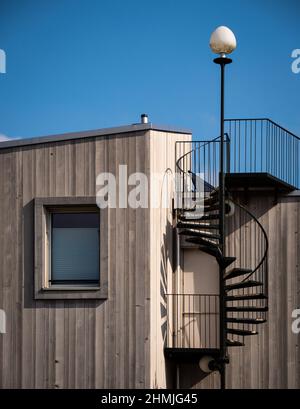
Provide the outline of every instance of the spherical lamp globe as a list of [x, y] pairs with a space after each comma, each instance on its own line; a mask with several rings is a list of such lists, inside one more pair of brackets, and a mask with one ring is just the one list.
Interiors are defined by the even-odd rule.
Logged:
[[235, 36], [234, 34], [228, 27], [224, 26], [220, 26], [213, 32], [210, 38], [210, 47], [213, 52], [220, 55], [225, 57], [228, 54], [232, 53], [235, 49], [237, 45]]

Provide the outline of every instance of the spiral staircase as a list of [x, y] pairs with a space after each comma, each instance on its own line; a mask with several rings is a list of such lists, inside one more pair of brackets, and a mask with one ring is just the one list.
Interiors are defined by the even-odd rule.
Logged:
[[[199, 215], [196, 208], [178, 210], [177, 221], [177, 226], [180, 235], [185, 237], [185, 241], [197, 245], [199, 250], [215, 257], [220, 267], [220, 271], [224, 272], [222, 277], [225, 292], [224, 297], [225, 302], [224, 309], [225, 315], [223, 324], [227, 335], [226, 342], [226, 347], [244, 346], [244, 337], [256, 335], [258, 326], [266, 321], [266, 316], [268, 308], [267, 274], [267, 263], [268, 241], [267, 236], [262, 226], [255, 216], [243, 206], [232, 199], [227, 192], [226, 201], [225, 213], [228, 220], [226, 224], [230, 224], [230, 218], [243, 217], [248, 219], [248, 229], [250, 225], [251, 233], [256, 235], [252, 238], [257, 241], [260, 253], [255, 259], [255, 265], [250, 261], [248, 267], [245, 260], [238, 259], [232, 254], [223, 254], [220, 249], [219, 220], [219, 193], [217, 189], [208, 193], [197, 206], [203, 207]], [[244, 265], [238, 265], [239, 261]]]
[[[198, 341], [178, 342], [181, 336], [185, 341], [191, 335], [186, 333], [184, 319], [176, 317], [176, 324], [171, 325], [173, 336], [172, 345], [166, 349], [168, 357], [176, 357], [177, 352], [182, 359], [189, 351], [191, 360], [197, 361], [208, 354], [212, 356], [211, 369], [220, 371], [222, 385], [222, 376], [229, 361], [227, 347], [240, 347], [245, 345], [245, 337], [257, 335], [259, 326], [266, 322], [268, 307], [268, 240], [266, 232], [256, 216], [241, 203], [239, 196], [225, 187], [223, 193], [219, 187], [220, 137], [210, 141], [184, 143], [176, 153], [177, 157], [176, 164], [179, 180], [180, 199], [175, 213], [176, 227], [182, 241], [215, 258], [219, 267], [219, 293], [207, 297], [218, 297], [218, 308], [205, 305], [200, 300], [207, 295], [198, 294], [199, 301], [196, 308], [194, 299], [192, 310], [187, 311], [185, 298], [191, 296], [184, 294], [180, 306], [177, 298], [172, 300], [173, 315], [196, 314], [207, 317], [204, 328], [198, 329], [199, 334]], [[227, 134], [226, 143], [225, 158], [226, 178], [230, 177], [229, 166], [230, 141]], [[206, 329], [211, 327], [211, 320], [218, 314], [218, 323], [213, 331]], [[225, 230], [222, 244], [221, 214], [222, 210]], [[194, 334], [197, 323], [191, 330]], [[212, 334], [205, 334], [208, 330]], [[212, 340], [217, 337], [218, 341]], [[206, 340], [204, 345], [202, 339]]]
[[167, 335], [165, 347], [165, 356], [177, 363], [199, 363], [203, 357], [212, 357], [209, 370], [219, 370], [221, 377], [221, 387], [225, 387], [225, 368], [229, 361], [228, 348], [244, 346], [247, 338], [257, 335], [262, 325], [267, 321], [268, 305], [268, 238], [255, 207], [255, 200], [251, 203], [251, 195], [258, 195], [265, 190], [272, 191], [275, 203], [279, 194], [287, 194], [300, 187], [300, 170], [298, 157], [300, 152], [300, 138], [269, 119], [233, 119], [225, 120], [225, 140], [221, 141], [220, 137], [206, 141], [177, 141], [175, 150], [176, 168], [178, 176], [176, 186], [176, 208], [174, 212], [174, 225], [178, 233], [181, 248], [192, 248], [208, 254], [215, 259], [219, 276], [219, 291], [214, 294], [181, 294], [181, 285], [175, 284], [173, 294], [166, 294], [167, 316]]

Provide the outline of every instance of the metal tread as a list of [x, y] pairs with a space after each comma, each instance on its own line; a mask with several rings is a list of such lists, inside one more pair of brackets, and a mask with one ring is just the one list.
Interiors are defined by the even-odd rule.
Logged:
[[225, 286], [225, 290], [228, 291], [232, 291], [230, 290], [245, 288], [259, 286], [263, 285], [263, 283], [258, 281], [250, 280], [248, 280], [248, 281], [231, 284]]
[[227, 339], [226, 342], [226, 346], [229, 347], [242, 346], [246, 345], [243, 343], [235, 340], [229, 339]]
[[227, 301], [231, 301], [248, 300], [263, 299], [267, 299], [267, 295], [266, 297], [263, 293], [257, 293], [255, 294], [246, 294], [236, 295], [226, 296], [225, 299]]
[[209, 204], [204, 206], [205, 211], [207, 212], [212, 211], [219, 210], [220, 206], [219, 207], [219, 203], [214, 203], [216, 204]]
[[[202, 212], [200, 217], [200, 215], [196, 213], [191, 213], [193, 214], [183, 215], [178, 216], [178, 219], [182, 222], [198, 222], [202, 221], [202, 218], [203, 214]], [[190, 213], [192, 212], [187, 212]]]
[[224, 320], [227, 322], [241, 324], [261, 324], [267, 322], [267, 320], [262, 318], [242, 318], [232, 317], [228, 317]]
[[216, 258], [217, 261], [220, 267], [224, 269], [234, 262], [236, 259], [236, 257], [233, 257], [223, 256], [218, 246], [209, 246], [201, 244], [198, 249]]
[[206, 214], [201, 217], [199, 217], [199, 221], [202, 220], [200, 221], [205, 220], [215, 220], [219, 219], [219, 213], [217, 214]]
[[251, 269], [239, 268], [233, 268], [233, 269], [229, 271], [229, 272], [225, 274], [224, 279], [225, 280], [227, 280], [247, 274], [249, 274], [253, 271]]
[[202, 212], [195, 212], [195, 213], [184, 216], [185, 217], [181, 216], [180, 217], [181, 220], [190, 221], [197, 221], [199, 222], [207, 220], [215, 220], [219, 219], [219, 213], [210, 214]]
[[196, 244], [203, 245], [219, 250], [218, 244], [212, 241], [199, 237], [195, 237], [191, 238], [187, 238], [186, 241], [190, 243]]
[[226, 332], [232, 334], [243, 336], [247, 336], [256, 335], [259, 333], [256, 331], [248, 330], [233, 328], [226, 328]]
[[237, 257], [229, 257], [223, 256], [218, 246], [214, 245], [213, 247], [210, 243], [209, 245], [202, 244], [199, 246], [199, 250], [203, 251], [203, 252], [215, 257], [219, 265], [223, 269], [227, 267], [231, 264], [235, 262], [236, 258]]
[[[209, 219], [205, 219], [204, 216], [210, 216], [212, 216], [207, 214], [205, 215], [203, 213], [199, 214], [196, 213], [189, 215], [181, 215], [178, 217], [180, 221], [186, 222], [185, 221], [197, 222], [201, 222], [207, 220], [211, 220]], [[217, 219], [216, 217], [215, 219]]]
[[258, 307], [252, 306], [231, 306], [227, 307], [227, 306], [225, 307], [226, 311], [237, 312], [264, 312], [268, 311], [268, 307], [264, 307], [256, 306]]
[[221, 263], [219, 263], [220, 265], [223, 269], [227, 267], [231, 264], [236, 260], [236, 257], [230, 256], [222, 256]]
[[185, 229], [178, 234], [182, 235], [186, 235], [198, 237], [202, 237], [212, 239], [219, 240], [220, 238], [220, 236], [219, 235], [208, 232], [198, 231], [190, 229]]
[[177, 227], [180, 228], [189, 228], [202, 229], [206, 230], [207, 229], [213, 229], [218, 230], [219, 228], [219, 224], [213, 224], [195, 223], [192, 219], [184, 222], [180, 221], [177, 223]]

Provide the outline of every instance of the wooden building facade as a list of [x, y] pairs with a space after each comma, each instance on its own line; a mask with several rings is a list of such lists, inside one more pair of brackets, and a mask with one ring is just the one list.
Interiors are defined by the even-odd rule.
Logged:
[[[185, 243], [179, 235], [174, 218], [176, 159], [176, 142], [185, 140], [187, 153], [192, 137], [189, 131], [158, 126], [149, 123], [117, 128], [0, 143], [0, 309], [6, 313], [6, 332], [0, 335], [0, 388], [219, 388], [218, 374], [214, 372], [206, 377], [196, 362], [175, 362], [166, 357], [164, 349], [167, 343], [169, 314], [166, 299], [166, 294], [200, 292], [214, 294], [218, 289], [215, 260]], [[292, 311], [300, 306], [299, 256], [300, 196], [297, 191], [286, 193], [260, 189], [249, 192], [235, 192], [241, 201], [246, 203], [269, 234], [269, 319], [258, 336], [247, 339], [245, 347], [232, 348], [227, 380], [227, 388], [300, 388], [300, 375], [299, 335], [292, 333]], [[37, 207], [96, 206], [99, 184], [96, 176], [105, 173], [116, 175], [117, 206], [98, 210], [100, 214], [100, 281], [97, 288], [75, 287], [47, 288], [39, 278], [46, 268], [45, 237], [41, 226], [44, 216], [40, 218]], [[128, 183], [128, 176], [141, 173], [147, 177], [147, 206], [133, 208], [121, 201], [118, 195], [121, 183], [120, 166], [126, 165], [128, 194], [131, 190], [135, 179]], [[237, 248], [238, 236], [232, 236], [227, 245]]]
[[[150, 191], [151, 175], [163, 171], [174, 172], [175, 164], [174, 148], [176, 140], [192, 136], [179, 130], [174, 131], [148, 124], [139, 124], [127, 127], [47, 138], [2, 143], [0, 153], [1, 176], [0, 181], [0, 308], [6, 312], [6, 334], [0, 334], [0, 388], [147, 388], [155, 385], [159, 365], [164, 361], [161, 337], [160, 307], [161, 257], [167, 239], [172, 244], [172, 231], [166, 231], [166, 221], [172, 213], [169, 208], [165, 210], [144, 208], [113, 208], [100, 210], [101, 224], [101, 274], [107, 275], [107, 296], [97, 299], [86, 299], [80, 292], [64, 291], [55, 299], [35, 299], [34, 291], [35, 261], [35, 242], [34, 205], [37, 198], [49, 198], [55, 203], [56, 199], [89, 198], [94, 201], [97, 193], [96, 177], [104, 171], [117, 176], [117, 192], [119, 187], [119, 165], [127, 165], [128, 176], [139, 171], [148, 177]], [[164, 254], [168, 258], [163, 268], [170, 269], [169, 251]], [[160, 201], [160, 187], [158, 183], [157, 192]]]

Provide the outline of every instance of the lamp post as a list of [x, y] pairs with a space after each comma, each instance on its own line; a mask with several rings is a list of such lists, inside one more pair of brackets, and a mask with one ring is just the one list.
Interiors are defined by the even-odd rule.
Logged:
[[[219, 195], [220, 213], [219, 222], [220, 248], [224, 256], [225, 254], [225, 179], [224, 156], [224, 96], [225, 74], [225, 66], [233, 61], [226, 55], [231, 53], [236, 47], [236, 40], [232, 31], [228, 28], [224, 26], [219, 26], [212, 34], [210, 40], [210, 46], [213, 52], [220, 55], [213, 60], [216, 64], [220, 65], [221, 73], [220, 110], [220, 135], [221, 139], [220, 144], [220, 159], [219, 182]], [[219, 281], [220, 301], [220, 352], [219, 367], [221, 382], [221, 389], [225, 389], [226, 382], [225, 373], [225, 369], [226, 361], [228, 361], [227, 354], [226, 341], [227, 337], [225, 325], [226, 316], [225, 303], [225, 296], [224, 269], [220, 267]]]

